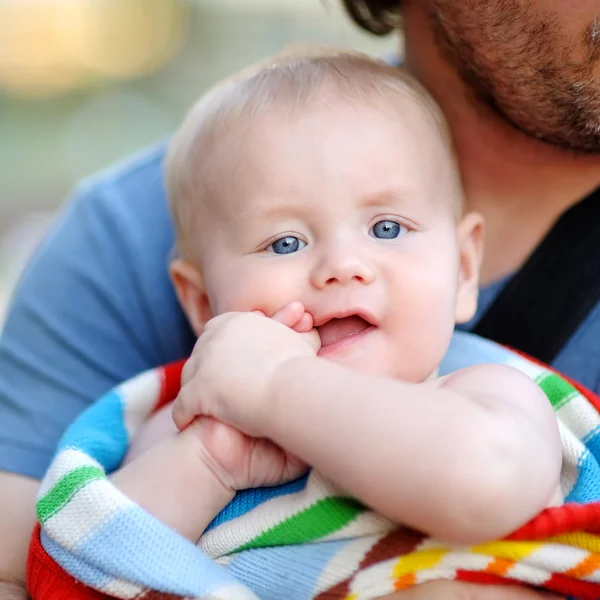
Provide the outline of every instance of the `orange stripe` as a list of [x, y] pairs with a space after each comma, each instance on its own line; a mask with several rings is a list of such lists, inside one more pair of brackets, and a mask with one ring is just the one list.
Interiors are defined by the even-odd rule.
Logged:
[[597, 571], [600, 567], [600, 555], [592, 554], [585, 559], [575, 567], [568, 570], [563, 573], [565, 576], [577, 579], [581, 579], [590, 575]]
[[496, 558], [491, 562], [489, 563], [485, 570], [486, 573], [499, 576], [504, 577], [509, 570], [514, 566], [515, 562], [511, 560], [503, 558]]
[[416, 584], [416, 578], [415, 574], [408, 574], [402, 576], [397, 579], [394, 584], [394, 588], [399, 591], [412, 587]]

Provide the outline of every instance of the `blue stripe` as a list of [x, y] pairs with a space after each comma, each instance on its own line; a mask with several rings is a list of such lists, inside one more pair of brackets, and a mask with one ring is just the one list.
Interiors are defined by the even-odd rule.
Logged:
[[158, 591], [186, 596], [202, 596], [207, 595], [224, 586], [236, 583], [227, 571], [218, 565], [194, 545], [158, 521], [139, 507], [132, 507], [121, 511], [105, 525], [91, 536], [86, 538], [81, 545], [73, 549], [81, 559], [91, 566], [99, 565], [112, 576], [145, 586]]
[[296, 493], [301, 491], [306, 487], [307, 475], [296, 480], [280, 486], [265, 488], [258, 488], [239, 491], [231, 502], [215, 517], [206, 530], [206, 532], [220, 525], [243, 515], [249, 512], [259, 505], [267, 501], [280, 496]]
[[583, 441], [586, 446], [592, 455], [595, 457], [596, 461], [600, 461], [600, 424], [594, 428], [594, 430], [584, 437]]
[[63, 569], [77, 579], [96, 589], [103, 589], [105, 585], [113, 581], [113, 578], [108, 576], [101, 570], [91, 565], [75, 555], [66, 550], [55, 542], [42, 530], [40, 540], [42, 545], [45, 550]]
[[578, 475], [577, 480], [573, 489], [564, 501], [584, 504], [600, 500], [600, 466], [592, 454], [586, 449], [580, 459], [578, 465]]
[[308, 600], [314, 596], [314, 588], [331, 558], [348, 544], [348, 540], [247, 550], [237, 555], [229, 566], [231, 573], [248, 587], [262, 600]]
[[93, 405], [83, 412], [67, 430], [59, 444], [57, 453], [67, 448], [76, 448], [97, 460], [104, 468], [106, 472], [110, 473], [119, 467], [128, 449], [128, 436], [124, 421], [123, 401], [118, 391], [114, 390], [105, 395]]

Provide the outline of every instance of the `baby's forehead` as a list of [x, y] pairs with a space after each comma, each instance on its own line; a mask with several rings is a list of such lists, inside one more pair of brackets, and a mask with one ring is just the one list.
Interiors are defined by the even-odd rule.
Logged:
[[[358, 163], [352, 176], [363, 174], [363, 178], [372, 181], [374, 185], [386, 183], [376, 181], [383, 169], [396, 170], [396, 166], [384, 156], [400, 149], [412, 159], [415, 172], [427, 169], [427, 180], [448, 180], [443, 175], [444, 170], [454, 179], [453, 158], [443, 125], [416, 91], [388, 98], [388, 94], [380, 94], [371, 102], [339, 95], [334, 88], [324, 88], [320, 97], [311, 103], [292, 111], [282, 102], [272, 104], [269, 110], [234, 114], [231, 119], [222, 118], [220, 130], [213, 135], [213, 142], [198, 155], [195, 201], [198, 221], [203, 229], [215, 226], [215, 221], [238, 222], [245, 216], [266, 211], [276, 213], [278, 207], [287, 208], [290, 202], [289, 190], [298, 185], [297, 174], [307, 152], [302, 137], [312, 136], [314, 144], [327, 143], [329, 122], [335, 118], [349, 134], [350, 142], [360, 150], [362, 144], [361, 131], [375, 139], [373, 150], [364, 163]], [[435, 202], [461, 203], [455, 201], [460, 193], [437, 194]], [[377, 146], [377, 138], [389, 137], [390, 128], [399, 130], [392, 143], [381, 144], [381, 152]], [[305, 129], [297, 126], [300, 121], [318, 116], [315, 127]], [[368, 127], [370, 121], [384, 123], [384, 128]], [[423, 161], [415, 160], [417, 153]], [[445, 169], [439, 161], [446, 162]]]

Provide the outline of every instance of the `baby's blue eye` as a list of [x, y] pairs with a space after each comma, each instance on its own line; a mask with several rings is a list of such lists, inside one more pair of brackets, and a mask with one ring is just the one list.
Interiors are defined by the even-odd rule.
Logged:
[[383, 220], [374, 224], [369, 233], [374, 237], [380, 239], [395, 239], [407, 231], [406, 227], [394, 221], [388, 220]]
[[294, 236], [287, 236], [277, 240], [271, 244], [267, 249], [277, 254], [291, 254], [296, 252], [305, 247], [306, 243], [298, 238]]

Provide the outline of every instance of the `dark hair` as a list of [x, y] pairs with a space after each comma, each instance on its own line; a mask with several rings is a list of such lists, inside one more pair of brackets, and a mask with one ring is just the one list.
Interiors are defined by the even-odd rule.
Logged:
[[376, 35], [383, 36], [388, 34], [392, 31], [401, 27], [402, 9], [402, 0], [343, 0], [343, 4], [350, 17], [361, 27], [367, 31]]

